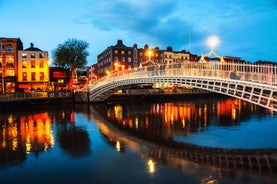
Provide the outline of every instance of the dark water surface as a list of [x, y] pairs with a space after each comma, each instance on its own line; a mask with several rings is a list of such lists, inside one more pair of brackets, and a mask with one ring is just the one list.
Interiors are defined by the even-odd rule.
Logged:
[[0, 184], [29, 183], [148, 183], [210, 183], [277, 183], [277, 114], [242, 101], [231, 98], [221, 98], [217, 97], [206, 99], [194, 98], [175, 101], [121, 103], [99, 104], [81, 104], [69, 106], [39, 107], [31, 109], [21, 109], [11, 112], [0, 112]]

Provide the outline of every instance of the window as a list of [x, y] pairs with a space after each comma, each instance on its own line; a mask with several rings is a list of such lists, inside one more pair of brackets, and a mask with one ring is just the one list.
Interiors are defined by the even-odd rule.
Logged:
[[44, 67], [44, 63], [42, 59], [39, 63], [39, 67], [42, 68]]
[[114, 54], [118, 54], [118, 50], [114, 50]]
[[116, 55], [114, 58], [115, 61], [118, 61], [118, 57]]
[[27, 53], [22, 53], [22, 58], [27, 58]]
[[122, 49], [121, 54], [124, 55], [125, 53], [124, 49], [123, 51]]
[[35, 61], [33, 60], [31, 60], [31, 68], [35, 68]]
[[131, 55], [131, 51], [128, 51], [128, 55]]
[[36, 73], [35, 72], [31, 72], [31, 80], [34, 81], [36, 80]]
[[35, 58], [35, 53], [31, 53], [31, 58]]
[[8, 44], [6, 47], [6, 51], [9, 52], [13, 52], [14, 50], [12, 46], [13, 45]]
[[27, 62], [28, 61], [24, 60], [22, 62], [22, 68], [27, 68]]
[[128, 57], [128, 62], [131, 62], [132, 61], [131, 57]]
[[40, 72], [40, 81], [44, 81], [44, 72]]
[[125, 62], [125, 57], [122, 57], [122, 62]]
[[22, 72], [22, 81], [27, 81], [27, 72]]
[[15, 76], [15, 74], [14, 69], [7, 69], [6, 72], [6, 76]]
[[39, 54], [39, 58], [44, 58], [44, 54]]

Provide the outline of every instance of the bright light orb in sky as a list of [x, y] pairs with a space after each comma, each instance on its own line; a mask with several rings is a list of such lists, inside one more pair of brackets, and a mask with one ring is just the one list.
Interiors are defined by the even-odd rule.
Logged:
[[207, 42], [208, 46], [212, 48], [213, 50], [219, 43], [219, 38], [218, 37], [213, 35], [213, 36], [208, 37]]

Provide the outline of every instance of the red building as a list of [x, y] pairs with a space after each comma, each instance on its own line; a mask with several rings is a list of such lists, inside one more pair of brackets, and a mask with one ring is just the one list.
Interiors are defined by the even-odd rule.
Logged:
[[0, 40], [0, 72], [1, 80], [0, 85], [1, 83], [1, 88], [0, 90], [2, 94], [15, 92], [17, 87], [17, 78], [18, 72], [17, 74], [18, 68], [18, 50], [23, 50], [23, 44], [20, 38], [5, 38], [1, 37]]
[[143, 64], [147, 65], [151, 63], [162, 63], [163, 61], [163, 50], [159, 50], [159, 48], [158, 47], [154, 48], [149, 48], [147, 44], [142, 48], [138, 48], [136, 43], [132, 46], [134, 47], [128, 47], [124, 45], [122, 40], [118, 40], [116, 45], [112, 46], [110, 46], [97, 56], [97, 75], [98, 77], [102, 77], [108, 74], [109, 73], [119, 71], [132, 69], [132, 68], [141, 66], [139, 64]]

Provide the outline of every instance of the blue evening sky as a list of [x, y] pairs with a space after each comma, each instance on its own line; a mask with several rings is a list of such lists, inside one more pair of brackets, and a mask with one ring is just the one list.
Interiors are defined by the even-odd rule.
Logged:
[[147, 44], [151, 47], [158, 47], [165, 50], [167, 46], [172, 46], [174, 51], [186, 50], [190, 50], [191, 53], [200, 55], [208, 53], [210, 49], [207, 45], [206, 40], [211, 35], [216, 35], [221, 40], [215, 50], [218, 55], [223, 56], [236, 56], [247, 61], [251, 61], [264, 60], [277, 62], [277, 0], [162, 0], [0, 0], [0, 37], [4, 37], [21, 38], [24, 45], [24, 49], [29, 47], [31, 42], [37, 47], [45, 51], [49, 51], [50, 60], [52, 60], [52, 50], [56, 48], [58, 44], [62, 43], [70, 38], [74, 38], [84, 40], [89, 43], [89, 49], [88, 66], [97, 62], [97, 55], [109, 46], [115, 45], [118, 39], [122, 39], [125, 46], [132, 46], [136, 42], [141, 49]]

